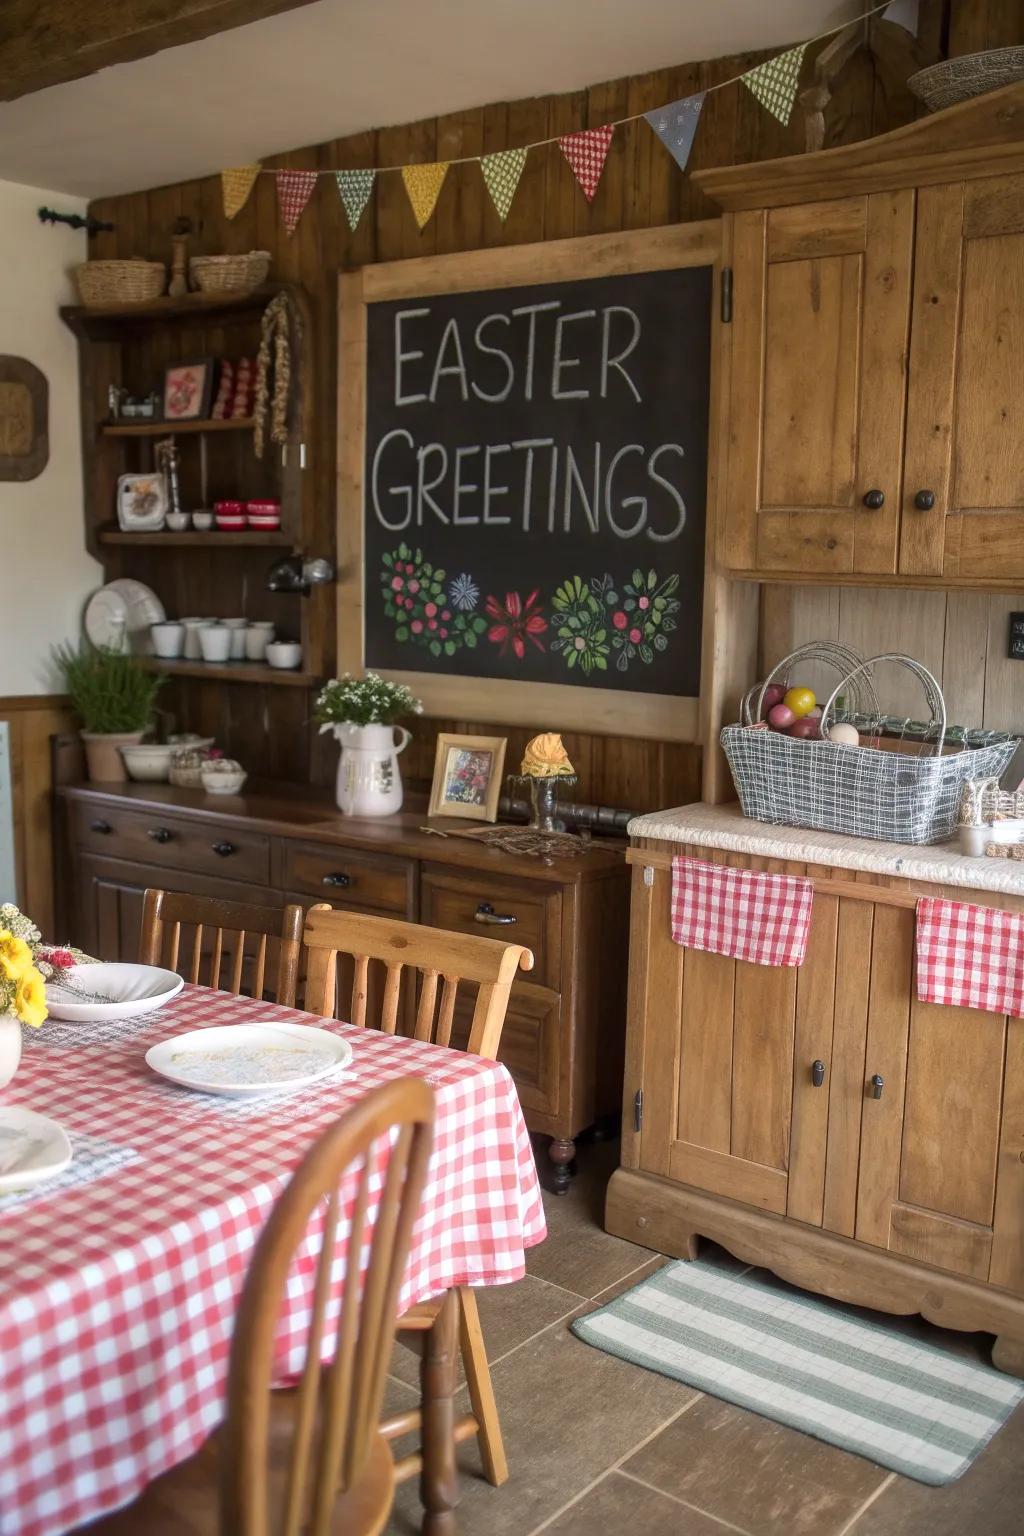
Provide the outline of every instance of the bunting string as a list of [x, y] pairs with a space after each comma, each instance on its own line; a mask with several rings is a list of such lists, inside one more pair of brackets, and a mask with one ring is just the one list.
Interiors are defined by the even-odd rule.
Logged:
[[435, 163], [398, 164], [356, 169], [290, 169], [266, 167], [256, 164], [222, 170], [225, 215], [233, 219], [244, 205], [259, 175], [275, 176], [287, 233], [293, 233], [320, 176], [335, 178], [350, 231], [355, 231], [381, 173], [400, 172], [418, 228], [423, 229], [432, 215], [450, 166], [478, 163], [495, 210], [503, 223], [507, 217], [530, 152], [558, 144], [589, 203], [595, 196], [615, 130], [644, 119], [680, 167], [685, 171], [707, 94], [741, 82], [768, 112], [784, 125], [789, 123], [798, 90], [800, 72], [807, 49], [855, 24], [879, 16], [917, 34], [920, 0], [881, 0], [866, 11], [785, 50], [754, 67], [664, 106], [633, 113], [596, 127], [540, 139], [517, 148], [484, 155], [466, 155]]

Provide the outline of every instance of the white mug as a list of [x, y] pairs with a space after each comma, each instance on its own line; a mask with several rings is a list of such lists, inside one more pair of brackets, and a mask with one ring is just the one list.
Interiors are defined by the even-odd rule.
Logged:
[[220, 624], [207, 624], [198, 630], [202, 658], [205, 662], [222, 664], [228, 661], [230, 657], [232, 633], [230, 629]]
[[230, 659], [235, 660], [244, 660], [246, 655], [245, 642], [245, 631], [249, 621], [244, 618], [229, 618], [221, 621], [224, 627], [230, 630], [231, 634], [230, 649]]
[[272, 637], [273, 630], [257, 625], [250, 625], [244, 630], [245, 640], [245, 654], [248, 660], [254, 662], [261, 662], [265, 660], [268, 643]]
[[150, 631], [156, 656], [165, 659], [173, 659], [181, 657], [185, 639], [185, 626], [180, 622], [162, 622], [151, 625]]
[[214, 622], [210, 618], [190, 617], [182, 620], [185, 632], [184, 639], [184, 658], [190, 660], [199, 660], [202, 656], [200, 641], [200, 631]]
[[296, 669], [302, 664], [302, 645], [296, 642], [276, 641], [268, 644], [266, 648], [266, 659], [271, 666], [280, 669]]

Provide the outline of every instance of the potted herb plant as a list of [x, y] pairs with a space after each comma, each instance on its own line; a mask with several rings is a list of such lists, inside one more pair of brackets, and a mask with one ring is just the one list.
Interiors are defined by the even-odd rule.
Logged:
[[114, 648], [95, 647], [85, 642], [76, 650], [68, 645], [56, 649], [55, 658], [79, 723], [85, 747], [89, 779], [101, 782], [124, 782], [127, 776], [119, 747], [138, 744], [153, 725], [155, 700], [164, 679], [145, 669], [137, 656]]
[[[321, 724], [321, 733], [333, 733], [342, 747], [335, 790], [338, 806], [346, 815], [379, 816], [395, 814], [402, 806], [403, 788], [397, 757], [411, 739], [411, 732], [395, 724], [403, 715], [422, 712], [422, 705], [406, 686], [385, 680], [371, 671], [359, 680], [347, 674], [326, 684], [318, 697], [315, 717]], [[396, 745], [395, 728], [402, 738]]]

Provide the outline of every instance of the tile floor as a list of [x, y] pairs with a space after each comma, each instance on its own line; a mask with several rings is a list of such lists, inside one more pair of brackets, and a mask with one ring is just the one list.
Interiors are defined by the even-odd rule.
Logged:
[[[568, 1197], [546, 1197], [549, 1238], [528, 1254], [528, 1275], [519, 1285], [480, 1292], [480, 1306], [511, 1470], [510, 1481], [497, 1491], [482, 1480], [474, 1442], [460, 1448], [461, 1484], [458, 1536], [601, 1536], [626, 1529], [634, 1536], [901, 1536], [1020, 1536], [1024, 1529], [1024, 1406], [1004, 1427], [961, 1480], [943, 1489], [931, 1489], [751, 1413], [611, 1357], [577, 1340], [568, 1331], [572, 1319], [626, 1289], [663, 1261], [642, 1249], [602, 1231], [603, 1190], [616, 1161], [617, 1147], [609, 1143], [580, 1148], [580, 1172]], [[404, 1346], [396, 1346], [389, 1397], [395, 1407], [413, 1403], [418, 1361]], [[388, 1536], [415, 1536], [421, 1513], [414, 1482], [400, 1488]], [[898, 1326], [984, 1359], [987, 1337], [949, 1334], [912, 1318]]]

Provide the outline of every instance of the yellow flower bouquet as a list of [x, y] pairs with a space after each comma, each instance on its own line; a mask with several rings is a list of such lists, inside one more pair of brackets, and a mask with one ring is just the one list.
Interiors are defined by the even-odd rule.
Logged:
[[39, 1027], [47, 1017], [45, 989], [47, 981], [61, 980], [67, 969], [88, 959], [73, 948], [57, 948], [43, 944], [40, 929], [12, 903], [2, 903], [0, 907], [0, 1019], [13, 1018], [32, 1027]]

